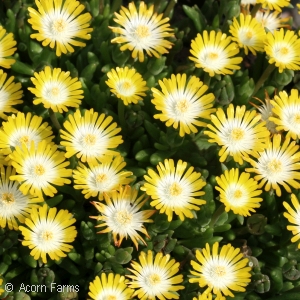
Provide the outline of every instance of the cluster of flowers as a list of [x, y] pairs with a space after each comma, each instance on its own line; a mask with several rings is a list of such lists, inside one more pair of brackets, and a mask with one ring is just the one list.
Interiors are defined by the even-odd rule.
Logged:
[[[98, 196], [98, 201], [92, 201], [100, 215], [90, 217], [102, 222], [96, 227], [107, 227], [99, 233], [112, 232], [116, 246], [120, 246], [124, 238], [130, 237], [137, 249], [139, 242], [146, 243], [138, 231], [148, 236], [144, 223], [153, 222], [150, 218], [156, 211], [166, 214], [171, 222], [174, 212], [181, 220], [194, 217], [193, 211], [198, 209], [207, 202], [199, 198], [205, 194], [201, 190], [205, 185], [200, 173], [183, 161], [166, 160], [157, 166], [157, 172], [150, 169], [144, 177], [146, 183], [140, 188], [153, 200], [149, 203], [155, 210], [140, 210], [148, 200], [145, 194], [139, 197], [139, 191], [129, 186], [132, 173], [124, 170], [126, 164], [116, 148], [123, 142], [120, 129], [110, 116], [99, 114], [92, 109], [82, 112], [79, 108], [84, 95], [80, 81], [61, 69], [46, 67], [31, 78], [33, 86], [28, 89], [35, 96], [33, 104], [43, 104], [54, 121], [56, 112], [65, 113], [70, 107], [76, 109], [74, 113], [70, 113], [62, 128], [56, 123], [60, 138], [60, 146], [55, 144], [52, 129], [40, 116], [18, 112], [14, 106], [23, 102], [21, 84], [14, 82], [14, 77], [7, 78], [7, 74], [0, 70], [0, 117], [4, 120], [0, 131], [1, 169], [0, 189], [1, 193], [0, 210], [0, 226], [20, 231], [24, 238], [22, 244], [32, 249], [30, 255], [47, 263], [47, 254], [53, 261], [65, 257], [77, 235], [74, 217], [68, 211], [39, 205], [44, 201], [43, 194], [52, 198], [57, 192], [56, 187], [71, 183], [71, 176], [74, 181], [74, 188], [81, 190], [86, 199]], [[194, 75], [189, 80], [185, 74], [174, 75], [159, 82], [160, 89], [152, 88], [153, 97], [152, 102], [159, 113], [153, 116], [178, 130], [180, 136], [198, 132], [197, 127], [207, 127], [203, 134], [208, 135], [210, 143], [217, 143], [221, 148], [219, 152], [220, 161], [225, 162], [228, 156], [241, 165], [246, 161], [253, 166], [240, 174], [238, 169], [226, 170], [217, 180], [217, 189], [227, 212], [231, 210], [236, 214], [247, 216], [260, 206], [262, 189], [275, 189], [277, 196], [281, 195], [280, 184], [291, 194], [291, 187], [300, 189], [300, 152], [295, 140], [300, 137], [300, 98], [297, 90], [292, 90], [289, 96], [284, 90], [256, 110], [247, 111], [245, 106], [229, 106], [226, 112], [221, 108], [213, 108], [215, 96], [211, 93], [206, 93], [209, 87]], [[259, 0], [266, 11], [249, 11], [251, 1], [242, 1], [243, 11], [238, 18], [234, 18], [229, 30], [231, 36], [215, 31], [199, 33], [191, 44], [191, 60], [212, 77], [218, 74], [231, 74], [240, 68], [243, 57], [237, 56], [242, 48], [245, 54], [265, 51], [269, 58], [269, 74], [276, 66], [280, 70], [300, 70], [300, 38], [291, 30], [277, 29], [285, 25], [279, 14], [282, 8], [290, 3], [284, 0], [272, 1]], [[179, 271], [179, 264], [169, 255], [155, 254], [149, 251], [140, 253], [139, 262], [132, 262], [128, 279], [117, 274], [103, 274], [90, 283], [90, 296], [94, 299], [129, 299], [136, 296], [141, 299], [178, 299], [177, 291], [184, 289], [182, 275], [176, 275]], [[84, 6], [77, 1], [70, 0], [62, 1], [36, 0], [37, 9], [29, 8], [30, 17], [28, 21], [36, 32], [31, 37], [56, 50], [57, 57], [75, 50], [72, 46], [86, 46], [78, 39], [89, 39], [93, 29], [89, 27], [90, 13], [82, 13]], [[212, 299], [212, 292], [220, 300], [233, 295], [231, 291], [245, 291], [251, 276], [248, 260], [236, 249], [229, 244], [221, 247], [216, 243], [211, 247], [207, 244], [205, 249], [196, 252], [197, 262], [193, 261], [190, 282], [197, 282], [202, 287], [209, 287], [199, 296], [199, 300]], [[118, 35], [111, 43], [122, 43], [120, 51], [131, 50], [133, 57], [143, 62], [146, 55], [158, 57], [168, 52], [172, 45], [168, 38], [174, 35], [167, 18], [154, 12], [154, 7], [141, 2], [138, 9], [133, 2], [114, 16], [120, 27], [109, 27]], [[148, 89], [141, 74], [129, 67], [117, 68], [107, 73], [107, 85], [123, 105], [140, 102]], [[11, 57], [16, 50], [13, 35], [0, 27], [1, 56], [0, 67], [10, 68], [14, 61]], [[295, 211], [287, 202], [285, 217], [294, 225], [287, 228], [298, 235], [300, 207], [296, 195], [291, 195]], [[75, 169], [66, 168], [71, 164], [67, 159], [74, 156], [80, 161]], [[297, 241], [300, 237], [296, 235], [292, 241]], [[252, 179], [251, 172], [256, 174]]]

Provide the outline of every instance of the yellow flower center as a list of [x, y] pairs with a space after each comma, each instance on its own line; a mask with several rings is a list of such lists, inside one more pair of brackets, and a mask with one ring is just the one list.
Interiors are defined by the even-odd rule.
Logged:
[[149, 277], [148, 282], [150, 286], [154, 286], [160, 283], [161, 281], [161, 279], [159, 275], [157, 274], [151, 274]]
[[106, 174], [98, 174], [96, 177], [96, 181], [99, 183], [101, 183], [107, 180], [108, 179]]
[[108, 300], [117, 300], [116, 296], [110, 295], [105, 298]]
[[216, 53], [212, 53], [214, 52], [210, 53], [209, 54], [209, 58], [212, 60], [214, 60], [218, 58], [218, 54]]
[[284, 47], [283, 46], [280, 50], [280, 52], [283, 56], [284, 55], [288, 54], [289, 50], [288, 48]]
[[293, 118], [294, 123], [295, 123], [299, 124], [300, 122], [300, 113], [296, 113]]
[[60, 20], [56, 20], [53, 24], [53, 30], [57, 32], [62, 32], [64, 31], [66, 26], [66, 22], [62, 19], [58, 19]]
[[41, 164], [37, 164], [39, 165], [36, 165], [34, 171], [36, 175], [40, 176], [44, 174], [45, 173], [45, 169]]
[[215, 276], [218, 277], [224, 277], [222, 276], [226, 275], [226, 271], [225, 267], [221, 266], [218, 266], [214, 269], [216, 270], [213, 270]]
[[281, 172], [282, 170], [282, 163], [278, 160], [274, 159], [268, 163], [267, 167], [269, 171], [269, 172], [274, 173]]
[[52, 96], [57, 96], [58, 95], [60, 91], [59, 88], [55, 87], [53, 88], [52, 88], [51, 92]]
[[122, 89], [129, 90], [127, 89], [131, 88], [131, 82], [127, 81], [124, 81], [122, 84]]
[[88, 134], [84, 137], [84, 141], [87, 146], [91, 146], [95, 144], [96, 142], [96, 136], [93, 134]]
[[2, 196], [2, 201], [6, 203], [4, 204], [11, 204], [15, 202], [15, 199], [13, 194], [11, 193], [3, 193]]
[[243, 139], [244, 135], [244, 131], [243, 130], [239, 128], [236, 128], [232, 130], [230, 136], [231, 134], [231, 138], [236, 141], [238, 141], [242, 139]]
[[176, 107], [177, 111], [181, 112], [182, 113], [186, 112], [188, 109], [188, 104], [189, 104], [187, 100], [185, 99], [180, 101], [176, 104]]
[[144, 38], [148, 37], [150, 34], [149, 28], [148, 27], [144, 25], [141, 25], [137, 27], [135, 33], [137, 37], [141, 39]]
[[30, 140], [29, 136], [25, 135], [21, 137], [20, 137], [19, 142], [22, 146], [23, 143], [28, 144]]
[[241, 198], [243, 194], [241, 190], [236, 190], [234, 193], [234, 197], [237, 198]]
[[53, 233], [49, 231], [45, 230], [42, 234], [41, 236], [44, 241], [49, 241], [53, 239]]
[[249, 30], [246, 34], [247, 39], [251, 39], [253, 37], [253, 33], [250, 31]]
[[123, 226], [127, 224], [130, 224], [132, 220], [132, 214], [131, 214], [124, 210], [125, 211], [120, 211], [116, 213], [116, 219], [119, 224]]
[[169, 194], [172, 196], [178, 196], [182, 193], [182, 189], [179, 184], [175, 183], [173, 183], [169, 188]]

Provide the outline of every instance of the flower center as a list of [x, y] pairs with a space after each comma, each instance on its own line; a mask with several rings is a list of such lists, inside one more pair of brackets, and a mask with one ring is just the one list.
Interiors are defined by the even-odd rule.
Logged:
[[128, 213], [128, 212], [124, 210], [122, 211], [118, 211], [116, 215], [116, 219], [119, 224], [123, 226], [127, 224], [130, 224], [132, 220], [132, 214]]
[[45, 173], [45, 169], [41, 164], [37, 164], [39, 165], [36, 165], [34, 171], [36, 175], [40, 176], [44, 174]]
[[53, 88], [52, 88], [51, 92], [52, 96], [58, 96], [59, 92], [60, 92], [59, 88], [55, 87]]
[[151, 274], [149, 277], [148, 282], [150, 286], [154, 286], [160, 283], [161, 281], [161, 279], [159, 275], [157, 274]]
[[178, 196], [182, 193], [182, 189], [179, 184], [175, 183], [173, 183], [169, 188], [169, 194], [172, 196]]
[[283, 55], [284, 55], [288, 54], [289, 50], [287, 49], [289, 48], [283, 47], [280, 49], [280, 53]]
[[108, 179], [106, 174], [98, 174], [96, 177], [96, 181], [99, 183], [101, 183], [107, 180]]
[[93, 134], [88, 134], [84, 137], [84, 141], [87, 146], [90, 146], [95, 145], [96, 141], [96, 136]]
[[127, 89], [131, 88], [131, 83], [128, 81], [124, 81], [122, 84], [122, 89], [128, 90]]
[[54, 21], [54, 22], [52, 27], [53, 31], [59, 32], [60, 33], [64, 31], [66, 26], [66, 22], [62, 19], [61, 19]]
[[110, 295], [105, 298], [108, 300], [117, 300], [116, 296], [112, 295]]
[[23, 143], [28, 144], [30, 140], [29, 136], [27, 135], [25, 135], [19, 138], [19, 142], [22, 146]]
[[41, 237], [44, 241], [49, 241], [53, 239], [53, 233], [50, 231], [44, 230], [46, 231], [42, 232]]
[[282, 171], [282, 165], [281, 161], [274, 159], [270, 161], [267, 166], [268, 171], [272, 173], [277, 173]]
[[149, 28], [148, 27], [144, 25], [141, 25], [137, 27], [135, 31], [136, 36], [141, 39], [144, 38], [148, 37], [150, 34]]
[[176, 104], [176, 107], [177, 111], [182, 112], [180, 113], [185, 113], [188, 109], [188, 104], [189, 104], [187, 100], [185, 99], [180, 101]]
[[243, 139], [244, 135], [244, 131], [243, 130], [239, 128], [236, 128], [232, 130], [230, 135], [233, 140], [238, 141], [242, 139]]
[[253, 37], [253, 33], [250, 31], [249, 30], [246, 34], [247, 39], [251, 39]]
[[241, 190], [236, 190], [234, 193], [234, 197], [237, 198], [241, 198], [243, 194]]
[[6, 203], [4, 204], [11, 204], [15, 202], [15, 199], [13, 194], [11, 193], [3, 193], [2, 196], [2, 201]]
[[294, 124], [295, 123], [300, 124], [300, 113], [296, 113], [293, 117]]
[[216, 53], [211, 52], [212, 53], [209, 53], [208, 57], [210, 58], [208, 59], [214, 60], [218, 58], [218, 54]]
[[217, 266], [216, 265], [215, 270], [212, 271], [216, 277], [222, 277], [226, 275], [226, 270], [224, 266]]

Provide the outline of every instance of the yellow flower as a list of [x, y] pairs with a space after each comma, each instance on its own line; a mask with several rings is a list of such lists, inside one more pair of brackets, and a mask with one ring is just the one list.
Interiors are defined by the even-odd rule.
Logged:
[[204, 293], [208, 294], [212, 292], [218, 297], [216, 299], [225, 300], [224, 294], [226, 296], [234, 297], [233, 291], [240, 292], [244, 292], [246, 286], [251, 282], [251, 268], [247, 266], [248, 262], [248, 258], [243, 258], [243, 254], [240, 253], [240, 249], [232, 247], [231, 244], [223, 245], [219, 252], [219, 242], [213, 243], [212, 250], [208, 243], [202, 251], [196, 250], [196, 257], [197, 261], [191, 261], [191, 265], [195, 271], [190, 271], [194, 278], [189, 278], [189, 282], [194, 283], [199, 283], [200, 287], [208, 286]]
[[279, 96], [275, 95], [274, 100], [271, 100], [271, 104], [273, 105], [273, 116], [269, 118], [271, 122], [272, 121], [277, 125], [276, 130], [279, 131], [283, 130], [287, 131], [287, 137], [290, 137], [295, 140], [300, 137], [300, 100], [299, 93], [297, 89], [292, 89], [289, 96], [286, 91], [279, 92]]
[[[7, 117], [6, 113], [16, 113], [19, 111], [13, 107], [11, 106], [19, 104], [24, 102], [21, 100], [23, 93], [21, 89], [21, 83], [17, 83], [13, 82], [14, 78], [14, 76], [12, 76], [7, 79], [7, 74], [3, 72], [4, 71], [0, 69], [0, 100], [1, 98], [0, 107], [0, 117], [6, 121]], [[0, 46], [1, 48], [1, 43]]]
[[238, 45], [232, 41], [231, 37], [227, 37], [227, 35], [221, 32], [212, 31], [208, 33], [205, 29], [202, 36], [198, 33], [196, 38], [191, 42], [191, 49], [190, 51], [193, 56], [190, 56], [189, 59], [195, 62], [196, 67], [201, 68], [206, 72], [212, 77], [216, 74], [233, 74], [232, 70], [236, 70], [241, 69], [239, 65], [243, 59], [242, 57], [233, 57], [240, 52], [239, 51]]
[[[5, 290], [1, 288], [0, 289], [0, 297], [1, 295], [1, 294], [5, 292]], [[4, 284], [3, 283], [3, 279], [1, 277], [0, 281], [0, 285]]]
[[47, 263], [46, 255], [48, 254], [52, 260], [58, 260], [62, 257], [66, 257], [65, 252], [69, 252], [74, 247], [68, 244], [74, 241], [77, 234], [76, 227], [71, 225], [77, 221], [73, 217], [73, 215], [66, 210], [59, 210], [58, 212], [56, 207], [50, 208], [49, 209], [46, 204], [43, 207], [33, 208], [29, 217], [25, 219], [25, 226], [18, 226], [24, 238], [21, 245], [28, 246], [31, 250], [30, 255], [34, 257], [35, 260], [42, 259], [43, 263]]
[[202, 293], [202, 294], [197, 297], [199, 298], [194, 297], [193, 300], [212, 300], [212, 293]]
[[281, 196], [281, 190], [279, 185], [282, 185], [288, 193], [291, 193], [291, 189], [289, 185], [296, 189], [300, 189], [300, 171], [299, 173], [300, 165], [299, 163], [300, 159], [299, 147], [295, 141], [290, 142], [290, 138], [285, 139], [281, 146], [281, 138], [280, 134], [275, 134], [272, 139], [267, 139], [267, 146], [265, 150], [259, 153], [259, 155], [256, 160], [252, 159], [247, 159], [251, 164], [253, 168], [246, 168], [246, 172], [252, 172], [258, 174], [253, 178], [257, 181], [260, 181], [259, 188], [262, 188], [265, 184], [265, 190], [268, 191], [272, 188], [276, 191], [277, 196]]
[[149, 249], [147, 253], [141, 252], [139, 256], [139, 263], [135, 261], [130, 262], [132, 269], [127, 269], [135, 275], [126, 275], [130, 278], [129, 287], [136, 290], [132, 297], [136, 296], [142, 300], [169, 299], [180, 299], [177, 291], [186, 288], [182, 285], [177, 285], [183, 282], [183, 275], [174, 275], [179, 272], [179, 263], [172, 259], [169, 254], [165, 255], [157, 253], [154, 258], [152, 250], [151, 252]]
[[157, 14], [154, 10], [154, 5], [151, 5], [148, 10], [146, 3], [140, 2], [138, 10], [137, 9], [134, 2], [129, 3], [128, 9], [122, 6], [119, 14], [115, 12], [116, 19], [113, 20], [122, 27], [108, 27], [114, 32], [120, 35], [112, 40], [111, 43], [125, 43], [119, 50], [124, 51], [128, 49], [132, 52], [132, 57], [134, 58], [138, 57], [140, 62], [144, 62], [144, 51], [150, 56], [160, 57], [163, 54], [168, 53], [168, 49], [172, 48], [172, 43], [165, 38], [174, 37], [173, 30], [168, 22], [170, 18], [163, 18], [163, 14]]
[[105, 83], [110, 87], [110, 91], [123, 101], [125, 105], [132, 103], [137, 104], [139, 100], [143, 100], [142, 96], [147, 96], [144, 92], [148, 90], [146, 83], [143, 79], [141, 75], [133, 68], [129, 69], [128, 67], [122, 68], [117, 67], [116, 69], [112, 69], [111, 71], [107, 73], [108, 79]]
[[[11, 33], [6, 34], [6, 30], [1, 26], [0, 27], [0, 67], [7, 68], [11, 68], [11, 65], [15, 63], [15, 59], [9, 58], [10, 57], [14, 54], [17, 49], [16, 47], [14, 48], [12, 47], [16, 46], [17, 42], [13, 39], [13, 34]], [[3, 72], [3, 70], [0, 70], [0, 76]]]
[[[291, 230], [294, 236], [291, 240], [293, 243], [297, 242], [300, 238], [300, 207], [299, 202], [297, 198], [293, 193], [291, 196], [291, 200], [293, 205], [293, 209], [287, 202], [284, 201], [283, 204], [287, 211], [283, 213], [284, 217], [292, 224], [295, 224], [293, 225], [288, 225], [287, 228], [290, 232]], [[300, 250], [300, 243], [298, 243], [298, 247]]]
[[56, 47], [56, 55], [60, 57], [62, 53], [66, 54], [68, 52], [74, 52], [74, 48], [72, 46], [84, 47], [86, 44], [77, 39], [83, 39], [88, 40], [92, 37], [89, 33], [94, 30], [88, 26], [91, 19], [90, 13], [80, 14], [86, 8], [79, 1], [73, 0], [34, 0], [38, 8], [38, 11], [30, 7], [28, 9], [30, 17], [28, 21], [32, 26], [33, 29], [38, 31], [38, 33], [31, 34], [30, 37], [41, 42], [44, 47], [49, 45], [52, 49]]
[[296, 35], [294, 31], [288, 30], [284, 31], [283, 27], [278, 31], [274, 31], [274, 33], [268, 32], [267, 34], [267, 38], [265, 42], [265, 49], [266, 53], [269, 57], [269, 64], [275, 64], [275, 66], [279, 68], [279, 72], [282, 73], [284, 69], [295, 70], [300, 70], [300, 38]]
[[19, 183], [10, 181], [10, 175], [15, 175], [15, 170], [10, 165], [6, 168], [0, 166], [1, 175], [0, 180], [0, 227], [5, 228], [6, 226], [11, 230], [18, 230], [18, 223], [24, 223], [25, 218], [29, 216], [32, 208], [37, 206], [36, 202], [37, 203], [42, 201], [42, 199], [35, 198], [29, 195], [24, 195], [19, 189]]
[[233, 35], [232, 40], [237, 42], [240, 48], [244, 48], [246, 56], [248, 53], [248, 49], [252, 54], [256, 55], [256, 51], [264, 52], [264, 43], [266, 36], [265, 30], [261, 24], [254, 18], [250, 15], [245, 16], [241, 12], [239, 19], [234, 18], [233, 23], [230, 27], [230, 33]]
[[200, 206], [207, 202], [197, 197], [202, 196], [206, 193], [200, 190], [207, 184], [200, 178], [202, 174], [195, 172], [193, 167], [187, 167], [187, 163], [179, 160], [176, 166], [174, 164], [174, 160], [170, 159], [165, 159], [164, 164], [160, 162], [157, 166], [158, 173], [157, 173], [151, 169], [148, 170], [148, 174], [144, 176], [145, 184], [140, 189], [144, 191], [154, 200], [150, 204], [162, 213], [165, 213], [168, 217], [168, 221], [171, 221], [173, 217], [173, 211], [183, 221], [185, 217], [190, 218], [195, 218], [191, 210], [200, 210]]
[[47, 144], [53, 144], [52, 140], [54, 137], [52, 134], [51, 126], [48, 126], [48, 123], [42, 123], [43, 118], [35, 115], [33, 116], [30, 112], [26, 114], [19, 112], [15, 115], [9, 116], [6, 122], [1, 123], [3, 127], [0, 131], [0, 149], [2, 149], [2, 154], [6, 155], [10, 154], [15, 147], [17, 146], [21, 147], [23, 143], [28, 147], [30, 147], [32, 141], [34, 141], [35, 145], [44, 140], [45, 140]]
[[126, 165], [121, 155], [115, 157], [108, 155], [106, 155], [98, 160], [101, 162], [93, 163], [88, 163], [89, 167], [86, 166], [79, 162], [79, 165], [76, 170], [73, 170], [74, 186], [75, 189], [82, 189], [82, 193], [85, 194], [85, 199], [89, 199], [91, 197], [97, 197], [98, 194], [98, 200], [103, 200], [103, 193], [110, 194], [111, 191], [117, 189], [120, 185], [124, 185], [129, 184], [133, 179], [128, 177], [132, 175], [132, 172], [122, 170]]
[[37, 145], [37, 148], [32, 140], [31, 144], [29, 148], [23, 143], [21, 147], [17, 146], [10, 156], [14, 168], [16, 169], [17, 175], [10, 176], [10, 180], [15, 180], [21, 183], [20, 190], [26, 195], [29, 193], [39, 198], [43, 198], [42, 191], [48, 196], [53, 197], [57, 190], [53, 185], [61, 186], [65, 184], [71, 184], [70, 180], [65, 177], [72, 177], [72, 170], [64, 168], [70, 164], [70, 162], [65, 160], [64, 153], [57, 150], [57, 145], [50, 145], [44, 140]]
[[103, 113], [100, 115], [92, 109], [85, 111], [84, 116], [82, 116], [79, 108], [73, 115], [69, 114], [67, 122], [66, 120], [63, 125], [66, 130], [60, 130], [61, 137], [62, 141], [60, 143], [61, 145], [66, 147], [66, 152], [65, 156], [68, 158], [76, 154], [77, 157], [81, 159], [82, 162], [88, 162], [95, 163], [104, 155], [118, 155], [118, 151], [110, 150], [117, 148], [123, 141], [121, 135], [117, 135], [121, 130], [121, 128], [117, 128], [117, 123], [112, 123], [113, 118], [111, 116], [107, 116]]
[[257, 0], [257, 3], [262, 3], [262, 7], [271, 10], [275, 10], [281, 12], [282, 10], [282, 8], [289, 6], [290, 2], [290, 0]]
[[83, 99], [83, 92], [81, 84], [78, 78], [70, 78], [70, 72], [65, 72], [58, 68], [54, 68], [53, 70], [47, 65], [44, 70], [38, 73], [36, 71], [34, 74], [35, 77], [31, 77], [31, 80], [35, 86], [34, 88], [27, 88], [37, 97], [32, 101], [36, 105], [42, 103], [46, 109], [51, 108], [54, 112], [58, 112], [62, 113], [68, 111], [68, 107], [73, 107], [78, 108], [81, 103], [81, 99]]
[[127, 287], [127, 280], [125, 280], [125, 277], [118, 274], [109, 273], [108, 275], [105, 273], [101, 273], [100, 277], [98, 276], [95, 277], [94, 281], [89, 283], [89, 291], [88, 295], [95, 300], [105, 299], [110, 300], [127, 300], [132, 299], [133, 290]]
[[255, 156], [257, 152], [264, 150], [266, 146], [265, 141], [270, 134], [266, 127], [265, 122], [261, 122], [261, 116], [257, 115], [256, 111], [246, 111], [246, 106], [233, 106], [231, 103], [227, 109], [227, 117], [222, 108], [219, 107], [215, 115], [211, 115], [212, 124], [208, 124], [207, 126], [209, 130], [203, 132], [210, 137], [209, 142], [212, 143], [216, 143], [223, 148], [219, 151], [220, 162], [224, 162], [228, 155], [232, 156], [235, 162], [238, 162], [241, 166], [244, 159], [250, 154]]
[[146, 245], [147, 245], [143, 238], [139, 235], [137, 231], [141, 232], [149, 238], [147, 231], [143, 224], [144, 223], [151, 223], [154, 221], [149, 218], [157, 211], [153, 210], [140, 210], [149, 199], [144, 194], [138, 197], [138, 190], [128, 186], [120, 187], [119, 192], [115, 190], [111, 192], [111, 196], [105, 193], [104, 196], [106, 204], [98, 202], [92, 202], [101, 215], [89, 217], [103, 222], [95, 227], [108, 227], [102, 230], [97, 233], [105, 233], [112, 232], [114, 240], [116, 246], [120, 247], [124, 238], [130, 237], [130, 238], [138, 250], [138, 241], [140, 241]]
[[162, 92], [155, 88], [152, 89], [154, 99], [152, 101], [158, 111], [162, 112], [159, 114], [155, 114], [153, 118], [166, 122], [166, 126], [173, 126], [176, 130], [179, 125], [179, 132], [180, 136], [184, 136], [186, 134], [195, 133], [199, 132], [195, 126], [201, 126], [205, 127], [207, 124], [198, 118], [210, 119], [210, 114], [214, 112], [213, 103], [215, 96], [211, 93], [205, 94], [209, 87], [205, 85], [197, 77], [193, 76], [187, 81], [186, 78], [186, 74], [177, 74], [176, 77], [173, 73], [170, 80], [165, 78], [159, 82]]
[[236, 214], [244, 216], [251, 216], [250, 212], [255, 212], [255, 208], [261, 207], [259, 203], [264, 199], [256, 197], [262, 193], [262, 191], [258, 189], [258, 183], [254, 179], [250, 178], [250, 174], [244, 172], [239, 175], [239, 169], [224, 170], [226, 171], [219, 177], [215, 177], [218, 184], [215, 188], [220, 192], [220, 201], [225, 204], [225, 209], [227, 212], [231, 210]]

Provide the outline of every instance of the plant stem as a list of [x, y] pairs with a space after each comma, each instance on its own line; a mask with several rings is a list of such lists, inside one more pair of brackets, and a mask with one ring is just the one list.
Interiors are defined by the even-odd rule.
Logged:
[[103, 14], [105, 3], [105, 1], [103, 0], [99, 0], [99, 13], [100, 15]]
[[209, 73], [205, 72], [204, 77], [203, 83], [209, 87], [210, 86], [211, 76], [210, 77]]
[[225, 207], [224, 204], [221, 204], [218, 208], [214, 213], [210, 222], [209, 226], [212, 228], [218, 220], [220, 216], [225, 210], [224, 211]]
[[265, 81], [271, 74], [275, 68], [275, 64], [270, 64], [265, 70], [263, 74], [262, 74], [260, 78], [257, 82], [255, 86], [254, 93], [253, 91], [252, 96], [254, 96], [264, 83]]
[[61, 128], [61, 126], [57, 119], [55, 114], [53, 110], [50, 107], [48, 110], [50, 118], [54, 127], [58, 130], [62, 129]]
[[169, 2], [164, 12], [164, 17], [168, 17], [169, 19], [169, 16], [172, 10], [177, 2], [177, 0], [173, 0], [169, 1]]
[[259, 3], [255, 4], [255, 5], [251, 11], [251, 16], [254, 18], [258, 10], [261, 8], [262, 4], [260, 3]]

